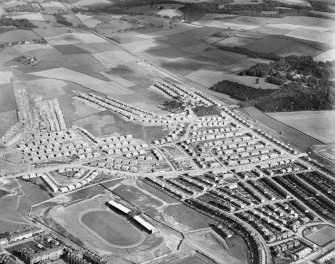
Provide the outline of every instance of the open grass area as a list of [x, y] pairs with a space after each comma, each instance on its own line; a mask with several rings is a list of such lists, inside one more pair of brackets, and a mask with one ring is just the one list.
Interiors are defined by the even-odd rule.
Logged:
[[314, 227], [305, 229], [303, 234], [307, 239], [315, 243], [319, 246], [322, 247], [326, 245], [335, 240], [335, 228], [332, 227], [327, 225], [322, 225]]
[[28, 30], [13, 30], [11, 31], [10, 31], [0, 34], [0, 45], [1, 43], [12, 42], [16, 42], [30, 40], [36, 39], [40, 39], [41, 38], [32, 31]]
[[90, 89], [101, 93], [110, 95], [115, 94], [127, 94], [131, 93], [130, 91], [120, 85], [113, 82], [105, 82], [98, 79], [79, 72], [74, 71], [64, 68], [56, 68], [49, 70], [31, 73], [32, 75], [61, 80], [73, 82]]
[[168, 131], [163, 129], [163, 127], [157, 126], [146, 127], [123, 119], [117, 115], [106, 111], [104, 111], [93, 115], [72, 121], [77, 125], [82, 126], [92, 133], [97, 136], [105, 135], [109, 135], [114, 133], [122, 135], [131, 134], [136, 138], [146, 140], [150, 140], [159, 138], [164, 136], [168, 134]]
[[276, 133], [283, 132], [279, 136], [288, 141], [304, 149], [311, 147], [314, 145], [318, 145], [322, 144], [322, 142], [310, 136], [279, 121], [278, 121], [270, 116], [253, 107], [248, 107], [244, 109], [251, 117], [273, 130], [278, 132]]
[[[207, 254], [207, 255], [211, 257], [215, 260], [219, 260], [224, 263], [235, 264], [245, 264], [249, 263], [247, 259], [245, 259], [245, 255], [240, 252], [234, 252], [229, 249], [225, 241], [220, 237], [212, 231], [208, 230], [193, 233], [188, 235], [188, 239], [190, 244], [194, 246], [200, 250], [204, 250]], [[244, 244], [243, 240], [238, 242]]]
[[188, 230], [195, 230], [209, 227], [209, 224], [215, 222], [213, 219], [194, 210], [183, 204], [179, 204], [177, 205], [171, 205], [164, 208], [164, 213], [167, 217], [169, 221], [176, 225], [176, 229], [181, 228]]
[[[15, 106], [15, 101], [13, 92], [12, 87], [10, 84], [0, 84], [0, 113], [11, 111], [16, 109]], [[0, 77], [1, 79], [1, 75]]]
[[175, 199], [156, 188], [144, 182], [140, 181], [139, 180], [137, 184], [142, 188], [153, 195], [167, 203], [175, 203], [179, 201]]
[[140, 232], [133, 227], [125, 218], [122, 218], [113, 212], [111, 211], [94, 210], [84, 213], [81, 217], [81, 223], [91, 232], [92, 232], [100, 238], [109, 243], [113, 245], [124, 247], [130, 246], [140, 242], [141, 238]]
[[287, 112], [271, 113], [267, 114], [275, 119], [300, 131], [312, 137], [313, 137], [326, 144], [335, 142], [335, 125], [333, 121], [335, 117], [335, 110], [330, 110], [328, 111], [309, 111]]
[[194, 254], [183, 256], [174, 256], [167, 260], [164, 260], [164, 262], [157, 262], [160, 264], [166, 263], [167, 264], [214, 264], [215, 262], [201, 254], [197, 253], [195, 254]]
[[112, 191], [116, 194], [125, 200], [132, 204], [133, 204], [143, 210], [154, 208], [161, 206], [162, 204], [159, 200], [155, 199], [147, 194], [142, 192], [142, 191], [135, 187], [130, 185], [126, 185], [122, 184]]

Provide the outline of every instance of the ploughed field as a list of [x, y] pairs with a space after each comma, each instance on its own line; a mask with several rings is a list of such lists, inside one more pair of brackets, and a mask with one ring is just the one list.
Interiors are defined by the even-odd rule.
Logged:
[[109, 243], [113, 245], [118, 246], [124, 247], [133, 245], [137, 243], [141, 240], [141, 233], [134, 227], [124, 219], [110, 211], [104, 211], [100, 210], [98, 211], [91, 211], [86, 213], [81, 217], [81, 221], [84, 226], [100, 238]]

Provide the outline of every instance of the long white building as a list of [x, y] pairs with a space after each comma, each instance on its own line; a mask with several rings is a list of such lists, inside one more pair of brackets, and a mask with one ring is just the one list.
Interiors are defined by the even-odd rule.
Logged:
[[123, 205], [112, 200], [107, 203], [113, 208], [115, 208], [120, 211], [124, 213], [125, 214], [129, 214], [131, 211], [132, 210]]

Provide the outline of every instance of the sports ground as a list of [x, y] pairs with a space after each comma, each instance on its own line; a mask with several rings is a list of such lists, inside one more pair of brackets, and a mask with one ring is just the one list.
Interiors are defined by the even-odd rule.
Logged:
[[95, 210], [85, 211], [81, 216], [80, 221], [81, 225], [82, 224], [91, 232], [108, 243], [115, 246], [126, 247], [133, 246], [139, 243], [143, 239], [143, 235], [134, 227], [127, 221], [111, 211]]
[[335, 240], [335, 228], [331, 226], [325, 225], [324, 225], [316, 228], [316, 230], [310, 229], [305, 230], [304, 232], [304, 236], [311, 241], [322, 247]]

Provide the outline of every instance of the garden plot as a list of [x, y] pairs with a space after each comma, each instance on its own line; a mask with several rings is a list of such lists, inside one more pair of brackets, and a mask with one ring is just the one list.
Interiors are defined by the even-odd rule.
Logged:
[[49, 70], [31, 73], [32, 75], [55, 79], [68, 81], [76, 83], [80, 85], [88, 88], [95, 91], [105, 94], [113, 95], [114, 94], [131, 94], [132, 92], [121, 86], [113, 82], [105, 82], [100, 80], [81, 73], [77, 72], [64, 68], [56, 68]]

